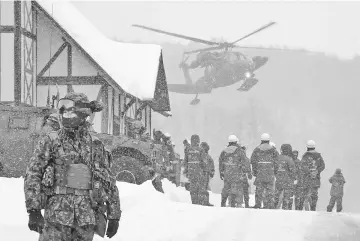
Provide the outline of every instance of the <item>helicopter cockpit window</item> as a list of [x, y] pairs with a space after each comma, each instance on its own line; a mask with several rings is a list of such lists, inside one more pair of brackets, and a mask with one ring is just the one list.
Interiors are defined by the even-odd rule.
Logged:
[[245, 56], [241, 54], [238, 54], [238, 60], [246, 60]]
[[234, 61], [238, 60], [238, 56], [236, 54], [232, 53], [228, 55], [227, 56], [227, 60], [230, 61]]

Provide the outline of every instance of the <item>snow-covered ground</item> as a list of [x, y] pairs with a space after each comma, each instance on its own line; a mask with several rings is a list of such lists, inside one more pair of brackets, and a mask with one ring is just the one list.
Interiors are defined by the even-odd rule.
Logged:
[[[140, 186], [124, 183], [118, 183], [121, 196], [121, 202], [123, 213], [118, 233], [112, 240], [123, 241], [230, 241], [234, 240], [249, 241], [265, 241], [269, 240], [288, 241], [360, 241], [360, 214], [340, 213], [308, 212], [273, 210], [262, 210], [223, 208], [219, 207], [220, 201], [220, 195], [211, 193], [211, 201], [216, 207], [206, 207], [191, 205], [189, 193], [184, 188], [177, 188], [169, 182], [165, 181], [163, 185], [165, 191], [165, 195], [155, 191], [151, 183], [147, 182]], [[23, 179], [14, 179], [0, 178], [0, 240], [8, 241], [37, 240], [38, 234], [28, 230], [23, 191]], [[99, 241], [103, 239], [96, 236], [94, 241]]]

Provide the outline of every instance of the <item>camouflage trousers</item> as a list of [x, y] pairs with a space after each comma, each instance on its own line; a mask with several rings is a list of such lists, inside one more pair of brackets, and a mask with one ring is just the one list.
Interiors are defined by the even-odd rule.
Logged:
[[75, 225], [75, 227], [72, 227], [56, 223], [52, 223], [47, 221], [45, 221], [45, 225], [42, 233], [39, 238], [39, 241], [92, 241], [94, 236], [94, 225], [90, 225], [80, 226]]
[[318, 198], [318, 191], [319, 187], [317, 186], [309, 186], [305, 187], [302, 187], [301, 190], [301, 194], [299, 202], [299, 210], [303, 210], [306, 199], [309, 199], [310, 206], [310, 210], [312, 211], [316, 211], [316, 209]]
[[191, 180], [189, 190], [190, 188], [190, 193], [192, 204], [207, 205], [207, 198], [208, 194], [207, 189], [207, 182], [203, 181], [195, 180], [197, 181], [192, 181]]
[[327, 205], [327, 210], [328, 212], [332, 212], [332, 211], [334, 207], [336, 202], [336, 210], [337, 212], [341, 212], [342, 210], [342, 201], [343, 197], [341, 196], [331, 196], [329, 203], [328, 207]]
[[249, 198], [250, 200], [249, 193], [249, 186], [250, 188], [248, 181], [247, 181], [243, 183], [243, 196], [245, 204], [245, 207], [248, 208], [249, 206]]
[[205, 202], [206, 204], [210, 204], [210, 200], [209, 191], [211, 190], [210, 183], [210, 177], [211, 176], [207, 175], [206, 186], [205, 198]]
[[274, 204], [275, 208], [279, 208], [280, 206], [280, 198], [281, 194], [283, 194], [282, 201], [282, 205], [281, 205], [283, 210], [290, 210], [292, 206], [291, 203], [293, 202], [292, 197], [294, 192], [293, 190], [294, 188], [292, 187], [294, 186], [289, 183], [284, 183], [276, 182], [275, 185], [275, 196], [274, 200], [275, 202]]
[[255, 196], [255, 207], [260, 208], [261, 208], [263, 202], [265, 210], [266, 209], [273, 209], [274, 207], [274, 182], [272, 181], [268, 182], [255, 182], [256, 187]]
[[[226, 199], [229, 198], [229, 201], [230, 207], [239, 207], [242, 205], [243, 201], [243, 182], [239, 181], [237, 182], [233, 182], [225, 180], [224, 181], [224, 185], [222, 191], [222, 199], [226, 197], [225, 201], [226, 203]], [[223, 199], [222, 202], [222, 206], [225, 206], [223, 202]]]

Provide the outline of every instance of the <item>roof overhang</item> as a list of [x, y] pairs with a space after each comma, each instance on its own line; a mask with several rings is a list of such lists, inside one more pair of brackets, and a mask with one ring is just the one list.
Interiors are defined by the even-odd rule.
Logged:
[[156, 111], [170, 111], [170, 104], [161, 46], [153, 44], [146, 44], [124, 43], [113, 41], [105, 36], [84, 16], [69, 1], [37, 0], [37, 6], [63, 33], [68, 41], [76, 46], [99, 70], [100, 74], [104, 75], [105, 79], [115, 88], [125, 92], [142, 101], [149, 101], [152, 108]]

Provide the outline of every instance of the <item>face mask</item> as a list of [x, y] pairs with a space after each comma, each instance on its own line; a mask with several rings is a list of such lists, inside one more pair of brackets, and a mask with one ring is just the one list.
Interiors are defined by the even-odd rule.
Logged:
[[67, 128], [74, 128], [78, 127], [84, 123], [84, 119], [80, 117], [79, 116], [75, 111], [64, 111], [62, 115], [61, 122], [62, 120], [62, 125]]

